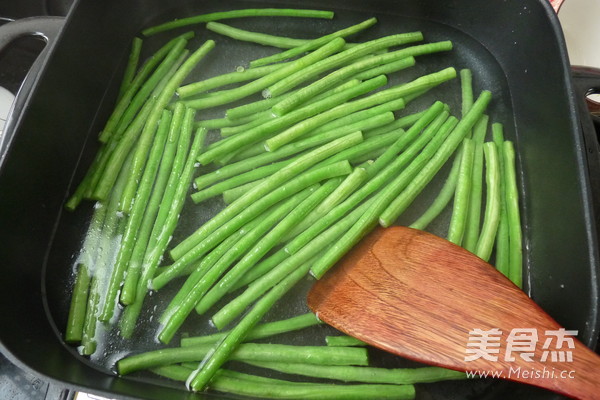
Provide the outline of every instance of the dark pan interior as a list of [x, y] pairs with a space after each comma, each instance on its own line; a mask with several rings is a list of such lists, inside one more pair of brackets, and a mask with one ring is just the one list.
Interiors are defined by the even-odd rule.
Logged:
[[[516, 142], [523, 216], [526, 286], [533, 298], [566, 328], [579, 330], [579, 339], [592, 346], [597, 340], [597, 248], [589, 201], [589, 191], [579, 126], [576, 120], [563, 42], [550, 8], [540, 0], [523, 1], [516, 4], [501, 2], [419, 0], [366, 2], [354, 1], [302, 2], [303, 7], [335, 10], [337, 17], [333, 21], [253, 18], [228, 21], [236, 27], [299, 37], [315, 37], [376, 15], [380, 22], [355, 40], [415, 30], [423, 31], [426, 41], [452, 40], [455, 47], [452, 53], [418, 58], [417, 66], [398, 75], [398, 83], [449, 66], [473, 69], [475, 92], [490, 89], [495, 97], [488, 114], [505, 125], [506, 137]], [[63, 202], [88, 166], [96, 148], [94, 139], [112, 108], [131, 38], [144, 27], [178, 17], [225, 9], [218, 2], [169, 1], [94, 2], [81, 0], [75, 7], [59, 43], [30, 102], [0, 173], [0, 238], [4, 246], [4, 274], [1, 280], [0, 311], [5, 320], [0, 336], [1, 345], [13, 359], [43, 375], [75, 387], [117, 395], [154, 399], [189, 398], [189, 394], [146, 375], [117, 380], [102, 369], [123, 355], [112, 331], [94, 364], [77, 356], [75, 349], [63, 345], [60, 339], [65, 322], [72, 276], [72, 266], [92, 208], [88, 203], [72, 214], [60, 211]], [[418, 385], [418, 399], [507, 398], [552, 398], [547, 392], [515, 384], [482, 380]], [[192, 48], [213, 37], [218, 46], [187, 80], [195, 80], [225, 72], [274, 50], [217, 36], [197, 28], [198, 33], [188, 47]], [[223, 206], [217, 199], [207, 205], [187, 205], [172, 244], [176, 243]], [[408, 107], [417, 110], [439, 98], [449, 104], [456, 116], [460, 109], [459, 82], [455, 79]], [[272, 320], [306, 311], [303, 294], [312, 283], [308, 279], [267, 316]], [[445, 169], [399, 221], [410, 224], [435, 194], [445, 176]], [[148, 329], [132, 344], [125, 344], [125, 348], [154, 349], [152, 329], [156, 327], [148, 314], [142, 317]], [[230, 1], [225, 8], [298, 6], [292, 2]], [[144, 47], [147, 55], [175, 35], [190, 29], [185, 28], [146, 39]], [[312, 343], [329, 328], [319, 327], [301, 336], [283, 338], [289, 343]], [[146, 309], [159, 308], [172, 297], [174, 285], [151, 297]], [[182, 330], [197, 334], [210, 331], [206, 318], [192, 318]], [[371, 355], [382, 365], [412, 365], [375, 351]], [[448, 217], [446, 213], [429, 229], [443, 236]], [[203, 119], [218, 116], [218, 110], [198, 113]]]

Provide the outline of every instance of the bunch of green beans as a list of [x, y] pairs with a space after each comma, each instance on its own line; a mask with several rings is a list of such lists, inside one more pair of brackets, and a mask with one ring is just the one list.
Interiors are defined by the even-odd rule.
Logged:
[[[470, 70], [460, 70], [462, 106], [461, 118], [454, 117], [448, 104], [420, 98], [421, 110], [404, 111], [414, 101], [458, 76], [452, 66], [395, 84], [391, 79], [418, 63], [420, 56], [453, 50], [451, 41], [413, 44], [424, 39], [421, 32], [399, 33], [366, 41], [349, 43], [345, 40], [378, 23], [376, 17], [317, 38], [296, 38], [249, 31], [214, 21], [250, 17], [334, 18], [329, 11], [284, 9], [248, 9], [212, 13], [169, 22], [141, 31], [144, 36], [192, 24], [206, 23], [206, 30], [238, 40], [285, 50], [249, 61], [250, 68], [193, 81], [188, 76], [202, 67], [202, 58], [221, 47], [210, 39], [193, 51], [188, 50], [193, 34], [187, 33], [172, 39], [141, 64], [143, 38], [134, 39], [114, 110], [99, 135], [99, 150], [89, 169], [65, 206], [72, 211], [85, 199], [95, 201], [91, 222], [75, 265], [75, 280], [64, 340], [81, 346], [83, 355], [93, 355], [100, 330], [108, 331], [115, 325], [124, 339], [133, 337], [149, 293], [163, 301], [167, 287], [177, 289], [157, 318], [157, 339], [169, 345], [193, 314], [209, 319], [218, 331], [211, 335], [182, 337], [179, 346], [126, 356], [115, 365], [121, 375], [143, 370], [184, 382], [193, 391], [211, 390], [265, 398], [414, 398], [413, 384], [465, 378], [464, 374], [440, 368], [388, 369], [371, 366], [364, 343], [345, 336], [327, 337], [327, 346], [297, 346], [251, 342], [321, 325], [311, 312], [280, 321], [260, 323], [275, 305], [303, 280], [320, 277], [377, 225], [393, 225], [454, 154], [448, 179], [428, 210], [412, 226], [425, 229], [454, 199], [447, 238], [487, 260], [495, 253], [497, 267], [517, 284], [521, 284], [521, 236], [514, 146], [505, 139], [501, 123], [492, 124], [493, 140], [486, 141], [491, 93], [483, 89], [475, 99]], [[336, 384], [287, 381], [243, 374], [225, 368], [229, 359], [295, 376], [335, 380]], [[220, 211], [202, 223], [185, 218], [196, 230], [183, 237], [178, 229], [183, 208], [214, 206]], [[206, 119], [207, 108], [222, 115]]]

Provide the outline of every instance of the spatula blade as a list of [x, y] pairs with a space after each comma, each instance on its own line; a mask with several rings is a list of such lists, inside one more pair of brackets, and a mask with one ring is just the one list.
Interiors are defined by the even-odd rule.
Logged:
[[[544, 361], [543, 336], [545, 332], [560, 330], [560, 326], [521, 290], [489, 264], [466, 250], [432, 234], [404, 227], [394, 227], [375, 231], [351, 251], [337, 266], [314, 285], [308, 296], [308, 305], [323, 322], [383, 350], [417, 361], [462, 371], [494, 371], [504, 378], [528, 383], [568, 394], [565, 383], [551, 377], [524, 377], [513, 372], [520, 367], [534, 370], [574, 368], [575, 364], [552, 365]], [[530, 335], [537, 334], [536, 345], [530, 352], [517, 347], [519, 334]], [[575, 340], [579, 358], [597, 357], [581, 343]], [[525, 352], [530, 361], [521, 357]]]

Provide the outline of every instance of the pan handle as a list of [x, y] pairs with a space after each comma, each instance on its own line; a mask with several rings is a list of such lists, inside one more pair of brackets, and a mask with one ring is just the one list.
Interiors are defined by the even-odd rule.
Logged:
[[26, 36], [41, 37], [46, 43], [44, 49], [42, 50], [29, 70], [26, 77], [22, 83], [13, 103], [0, 138], [0, 165], [11, 141], [14, 130], [28, 101], [30, 95], [38, 80], [39, 73], [40, 74], [65, 22], [65, 17], [49, 17], [35, 17], [25, 18], [10, 22], [0, 26], [0, 52], [16, 39]]
[[586, 101], [587, 108], [593, 116], [600, 117], [600, 103], [586, 97], [590, 94], [600, 93], [600, 69], [593, 67], [575, 65], [571, 67], [573, 78], [575, 82], [577, 93], [579, 95], [583, 94]]
[[580, 66], [572, 66], [571, 68], [576, 100], [584, 139], [589, 175], [591, 185], [592, 195], [594, 199], [594, 210], [596, 222], [596, 226], [600, 226], [600, 146], [599, 142], [600, 136], [600, 105], [587, 99], [588, 95], [594, 93], [600, 93], [600, 69], [596, 68]]

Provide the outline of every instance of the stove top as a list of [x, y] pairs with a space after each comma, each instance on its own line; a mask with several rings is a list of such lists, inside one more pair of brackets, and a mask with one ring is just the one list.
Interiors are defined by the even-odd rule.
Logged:
[[66, 389], [57, 386], [51, 383], [46, 382], [14, 365], [0, 353], [0, 399], [23, 400], [70, 400], [74, 399], [75, 394]]

